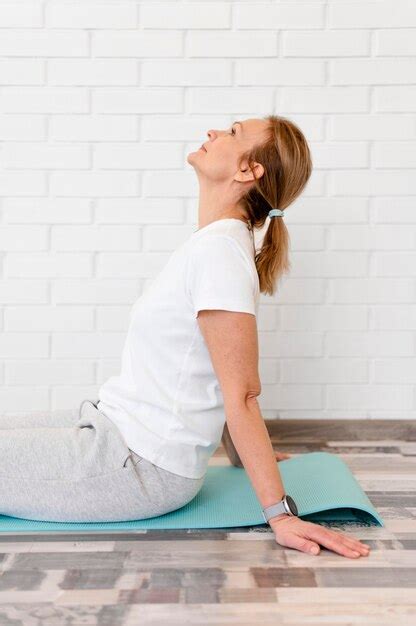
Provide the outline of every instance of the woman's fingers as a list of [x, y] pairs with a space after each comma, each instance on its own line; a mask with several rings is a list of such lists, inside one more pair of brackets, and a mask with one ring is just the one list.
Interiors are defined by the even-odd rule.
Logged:
[[367, 555], [370, 549], [370, 546], [353, 537], [348, 536], [342, 533], [335, 531], [331, 531], [336, 533], [342, 539], [344, 543], [352, 549], [357, 550], [361, 552], [366, 555]]
[[286, 542], [284, 545], [298, 550], [307, 553], [317, 555], [320, 551], [320, 546], [316, 541], [312, 541], [308, 538], [303, 535], [299, 535], [295, 533], [292, 533], [289, 538], [286, 538]]
[[359, 551], [364, 554], [368, 552], [370, 547], [366, 544], [363, 543], [359, 540], [353, 537], [351, 537], [339, 531], [323, 528], [323, 530], [327, 533], [329, 537], [334, 537], [338, 541], [342, 541], [346, 546], [350, 548], [354, 551]]
[[312, 524], [308, 531], [308, 538], [309, 538], [325, 547], [330, 549], [349, 558], [356, 558], [363, 555], [368, 555], [369, 551], [364, 544], [353, 538], [347, 537], [341, 533], [326, 529], [318, 525]]

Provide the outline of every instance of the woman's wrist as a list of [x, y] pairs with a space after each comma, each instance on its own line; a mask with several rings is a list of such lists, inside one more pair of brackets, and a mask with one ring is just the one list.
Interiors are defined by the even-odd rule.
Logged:
[[292, 516], [287, 513], [284, 513], [280, 514], [269, 519], [269, 525], [273, 527], [273, 524], [277, 523], [285, 519], [288, 519], [295, 516]]

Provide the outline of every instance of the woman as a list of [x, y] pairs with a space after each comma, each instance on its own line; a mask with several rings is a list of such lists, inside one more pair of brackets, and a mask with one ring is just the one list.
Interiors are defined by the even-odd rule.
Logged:
[[[101, 385], [97, 403], [86, 400], [81, 404], [79, 416], [63, 416], [59, 420], [49, 415], [22, 417], [9, 436], [0, 438], [0, 456], [4, 474], [0, 491], [2, 514], [38, 519], [76, 521], [111, 521], [141, 519], [165, 513], [188, 503], [202, 487], [209, 459], [220, 444], [225, 424], [263, 508], [282, 498], [284, 491], [276, 461], [275, 455], [256, 400], [260, 392], [256, 319], [260, 293], [274, 294], [275, 282], [288, 268], [288, 234], [281, 212], [299, 196], [310, 177], [312, 166], [308, 145], [301, 131], [289, 120], [272, 115], [262, 119], [250, 119], [234, 123], [228, 131], [210, 129], [207, 142], [186, 157], [199, 179], [199, 228], [172, 254], [167, 264], [133, 307], [123, 352], [121, 372]], [[358, 540], [292, 516], [280, 515], [269, 520], [279, 544], [307, 552], [321, 544], [348, 557], [369, 552]], [[272, 206], [281, 210], [273, 212], [259, 254], [255, 247], [253, 228], [263, 227]], [[11, 428], [3, 417], [2, 427]]]

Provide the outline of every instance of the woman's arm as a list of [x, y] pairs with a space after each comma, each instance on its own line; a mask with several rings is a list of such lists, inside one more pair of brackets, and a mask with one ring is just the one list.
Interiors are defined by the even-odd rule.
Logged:
[[266, 426], [260, 412], [256, 397], [260, 394], [261, 388], [258, 370], [258, 341], [256, 319], [254, 314], [221, 310], [204, 310], [199, 312], [197, 319], [211, 356], [212, 363], [222, 391], [228, 432], [237, 452], [238, 458], [245, 468], [261, 505], [264, 508], [280, 500], [284, 494], [284, 488], [277, 465], [275, 455]]
[[[225, 422], [222, 438], [222, 444], [227, 455], [230, 461], [234, 466], [239, 467], [243, 467], [243, 464], [241, 460], [235, 447], [228, 428], [227, 422]], [[274, 452], [276, 461], [279, 461], [291, 458], [290, 454], [278, 451]]]
[[225, 422], [222, 437], [222, 444], [227, 455], [232, 465], [239, 467], [243, 467], [243, 465], [236, 449], [232, 440], [228, 427], [227, 422]]
[[[257, 369], [258, 355], [256, 320], [254, 314], [219, 310], [201, 310], [198, 316], [199, 325], [208, 346], [214, 368], [222, 389], [227, 424], [230, 435], [263, 509], [280, 500], [284, 493], [284, 488], [268, 432], [257, 403], [257, 396], [262, 392]], [[298, 517], [285, 515], [271, 518], [269, 523], [279, 544], [305, 552], [310, 552], [322, 545], [346, 557], [355, 558], [369, 553], [365, 546], [358, 540], [345, 534], [305, 521]]]

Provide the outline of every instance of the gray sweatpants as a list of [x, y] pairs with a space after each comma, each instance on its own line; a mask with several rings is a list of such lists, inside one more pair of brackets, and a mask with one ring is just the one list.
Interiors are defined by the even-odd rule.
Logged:
[[164, 514], [183, 506], [195, 497], [204, 482], [204, 477], [197, 479], [184, 477], [158, 467], [130, 450], [117, 427], [89, 400], [84, 400], [78, 411], [30, 412], [14, 417], [0, 416], [0, 514], [21, 518], [48, 521], [87, 522], [99, 522], [143, 519]]

